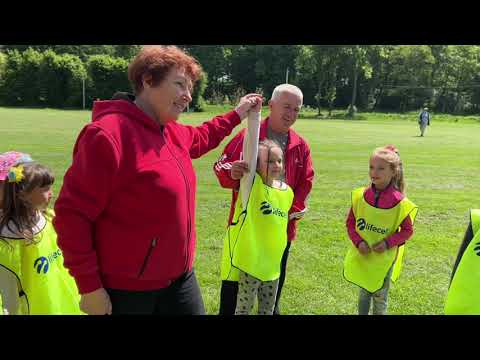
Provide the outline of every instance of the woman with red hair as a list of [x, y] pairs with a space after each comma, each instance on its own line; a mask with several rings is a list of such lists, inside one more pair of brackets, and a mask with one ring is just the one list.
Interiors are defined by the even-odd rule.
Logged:
[[195, 249], [195, 206], [196, 178], [192, 161], [218, 146], [247, 115], [251, 108], [261, 108], [262, 96], [250, 94], [242, 98], [236, 109], [195, 127], [180, 124], [176, 121], [192, 99], [193, 84], [201, 77], [201, 68], [196, 60], [175, 46], [145, 46], [129, 65], [128, 74], [135, 95], [117, 93], [112, 100], [95, 102], [92, 113], [92, 122], [83, 128], [74, 147], [72, 164], [66, 173], [61, 191], [55, 206], [56, 217], [54, 223], [67, 268], [75, 279], [81, 296], [81, 309], [88, 314], [153, 314], [176, 315], [205, 314], [204, 305], [193, 268]]

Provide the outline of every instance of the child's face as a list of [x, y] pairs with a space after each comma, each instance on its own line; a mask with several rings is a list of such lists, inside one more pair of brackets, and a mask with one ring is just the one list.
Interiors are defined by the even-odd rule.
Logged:
[[389, 163], [384, 160], [380, 158], [375, 156], [370, 159], [369, 175], [372, 182], [377, 188], [382, 189], [386, 188], [391, 181], [394, 175], [394, 173]]
[[264, 183], [269, 183], [273, 180], [280, 179], [282, 174], [283, 168], [283, 154], [282, 150], [278, 147], [273, 147], [269, 149], [263, 146], [259, 147], [259, 159], [257, 167], [257, 170], [261, 177]]
[[34, 188], [31, 192], [24, 195], [23, 199], [29, 203], [33, 210], [44, 210], [48, 205], [52, 196], [52, 192], [51, 187], [52, 186], [48, 185], [44, 187], [38, 187]]

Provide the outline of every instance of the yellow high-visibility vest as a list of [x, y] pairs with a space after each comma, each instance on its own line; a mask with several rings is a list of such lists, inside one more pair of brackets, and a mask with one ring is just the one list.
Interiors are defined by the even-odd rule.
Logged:
[[[364, 187], [356, 189], [352, 193], [352, 206], [356, 221], [356, 232], [371, 246], [395, 233], [399, 228], [401, 224], [408, 215], [413, 223], [418, 209], [416, 205], [406, 198], [405, 198], [392, 208], [388, 209], [382, 209], [369, 205], [364, 198]], [[395, 263], [392, 273], [392, 281], [398, 280], [400, 273], [403, 257], [404, 246], [390, 248], [382, 253], [378, 253], [373, 251], [366, 255], [362, 255], [354, 245], [350, 243], [350, 247], [346, 255], [344, 262], [344, 276], [346, 280], [359, 286], [372, 293], [382, 288], [387, 274], [391, 267]]]
[[450, 315], [480, 315], [480, 209], [472, 209], [470, 213], [473, 233], [473, 237], [461, 257], [449, 288], [445, 306], [445, 314]]
[[53, 211], [48, 211], [44, 228], [36, 234], [34, 238], [35, 242], [27, 245], [24, 239], [13, 238], [0, 241], [0, 266], [8, 270], [17, 278], [20, 302], [19, 315], [78, 315], [83, 314], [80, 310], [79, 305], [80, 297], [75, 282], [63, 265], [63, 256], [57, 245], [57, 236], [52, 223]]
[[232, 221], [228, 228], [224, 241], [221, 269], [221, 280], [239, 281], [239, 269], [263, 281], [276, 280], [280, 275], [281, 259], [287, 243], [288, 212], [292, 204], [294, 195], [292, 190], [288, 185], [285, 190], [273, 188], [263, 184], [261, 176], [256, 174], [249, 198], [246, 210], [242, 211], [241, 194], [238, 196]]

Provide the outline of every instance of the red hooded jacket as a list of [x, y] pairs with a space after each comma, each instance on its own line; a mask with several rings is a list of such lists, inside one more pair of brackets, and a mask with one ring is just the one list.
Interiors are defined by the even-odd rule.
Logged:
[[[309, 147], [306, 141], [296, 133], [293, 129], [289, 129], [288, 136], [288, 141], [284, 159], [285, 169], [285, 181], [292, 189], [294, 193], [293, 203], [289, 213], [290, 214], [306, 210], [306, 202], [313, 184], [314, 172]], [[229, 223], [231, 222], [234, 212], [240, 181], [232, 179], [230, 173], [232, 163], [240, 158], [243, 147], [243, 141], [246, 130], [244, 129], [237, 134], [226, 146], [222, 155], [218, 161], [213, 166], [214, 171], [222, 187], [232, 189], [232, 198], [229, 219]], [[288, 221], [287, 235], [288, 241], [294, 241], [296, 234], [296, 219]], [[260, 124], [259, 141], [266, 139], [269, 119], [268, 117]]]
[[196, 177], [191, 161], [214, 149], [241, 121], [235, 110], [196, 127], [187, 126], [172, 122], [162, 127], [131, 102], [125, 100], [95, 101], [92, 115], [93, 121], [82, 129], [74, 148], [72, 165], [65, 174], [64, 181], [55, 208], [54, 226], [58, 234], [58, 243], [64, 255], [65, 265], [75, 279], [80, 293], [87, 293], [102, 287], [127, 290], [150, 290], [163, 288], [192, 268], [195, 251], [195, 207]]

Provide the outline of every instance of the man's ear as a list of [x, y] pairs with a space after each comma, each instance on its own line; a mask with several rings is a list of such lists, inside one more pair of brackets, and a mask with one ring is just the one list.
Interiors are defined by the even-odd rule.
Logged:
[[148, 87], [148, 88], [152, 86], [152, 75], [150, 74], [144, 74], [142, 77], [142, 85], [144, 89]]
[[270, 100], [268, 102], [269, 110], [271, 111], [272, 110], [273, 102], [274, 101]]

